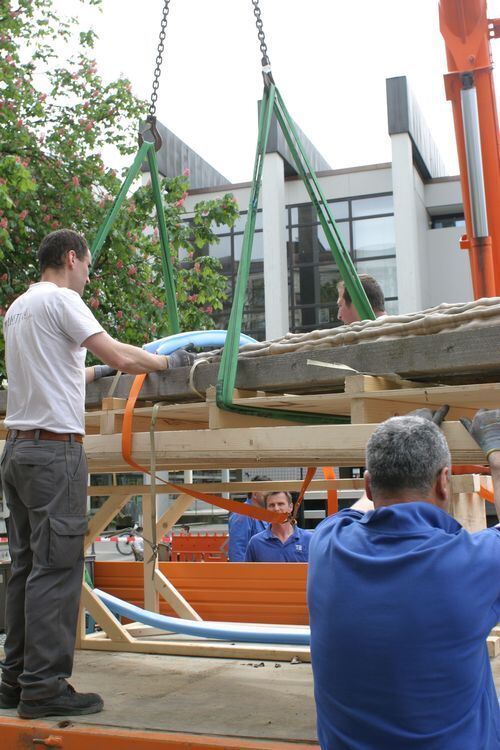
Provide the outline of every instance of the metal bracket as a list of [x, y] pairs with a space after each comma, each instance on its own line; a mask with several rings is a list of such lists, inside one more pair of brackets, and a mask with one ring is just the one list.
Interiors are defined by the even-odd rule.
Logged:
[[[146, 127], [141, 131], [139, 131], [138, 139], [139, 141], [139, 146], [141, 146], [145, 141], [154, 143], [154, 148], [157, 153], [162, 148], [162, 139], [157, 129], [156, 121], [156, 117], [149, 114], [146, 120]], [[152, 138], [146, 138], [144, 137], [149, 134], [151, 134]]]

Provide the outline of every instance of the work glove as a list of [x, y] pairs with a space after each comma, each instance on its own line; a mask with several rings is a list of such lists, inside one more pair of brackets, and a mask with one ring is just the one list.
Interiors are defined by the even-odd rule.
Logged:
[[94, 365], [94, 381], [95, 381], [103, 377], [114, 376], [118, 371], [107, 365]]
[[440, 407], [436, 410], [433, 410], [429, 408], [421, 408], [411, 412], [406, 416], [415, 416], [423, 418], [433, 422], [440, 428], [449, 410], [450, 406], [445, 404]]
[[487, 458], [495, 451], [500, 451], [500, 409], [493, 410], [481, 409], [476, 414], [472, 421], [464, 417], [460, 418], [460, 421], [484, 452]]
[[187, 351], [181, 348], [175, 351], [171, 354], [167, 355], [168, 369], [176, 368], [179, 367], [192, 366], [195, 359], [195, 354]]

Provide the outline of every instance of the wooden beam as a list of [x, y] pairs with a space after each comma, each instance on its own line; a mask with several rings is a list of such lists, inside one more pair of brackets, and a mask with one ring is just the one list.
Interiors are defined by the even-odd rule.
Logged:
[[452, 495], [449, 512], [465, 529], [471, 533], [485, 529], [487, 525], [486, 518], [485, 501], [477, 493], [459, 493]]
[[125, 487], [127, 493], [113, 495], [102, 505], [89, 522], [87, 533], [85, 536], [84, 545], [85, 549], [90, 546], [96, 537], [100, 535], [126, 503], [133, 497], [140, 493], [131, 492], [131, 485]]
[[[500, 349], [500, 325], [491, 325], [434, 334], [362, 343], [352, 345], [267, 356], [239, 359], [236, 383], [237, 388], [264, 391], [319, 392], [325, 390], [343, 390], [345, 377], [349, 372], [325, 367], [307, 366], [307, 360], [314, 354], [314, 359], [330, 363], [342, 363], [360, 372], [384, 376], [391, 372], [412, 380], [467, 383], [493, 381], [500, 376], [500, 360], [496, 354]], [[141, 399], [156, 401], [162, 400], [181, 401], [197, 399], [189, 383], [189, 367], [149, 375], [141, 392]], [[88, 408], [100, 406], [102, 401], [108, 394], [112, 378], [103, 378], [87, 386], [86, 404]], [[219, 362], [198, 367], [195, 376], [195, 387], [203, 392], [217, 381]], [[128, 398], [133, 376], [121, 375], [114, 397]], [[0, 413], [5, 413], [7, 392], [0, 390]]]
[[129, 652], [217, 658], [229, 658], [251, 660], [291, 661], [295, 657], [299, 658], [301, 662], [310, 662], [310, 652], [307, 646], [269, 646], [247, 643], [223, 643], [216, 641], [201, 640], [196, 641], [178, 640], [149, 640], [134, 641], [132, 645], [104, 638], [96, 639], [83, 640], [82, 648], [93, 650], [110, 651], [125, 651]]
[[[314, 354], [314, 359], [331, 363], [342, 363], [360, 372], [385, 376], [389, 373], [396, 373], [404, 378], [448, 382], [478, 382], [491, 381], [500, 376], [500, 361], [496, 353], [500, 350], [500, 325], [491, 325], [427, 335], [409, 337], [277, 355], [239, 359], [236, 383], [236, 387], [249, 390], [311, 392], [334, 388], [342, 389], [347, 372], [328, 368], [307, 366], [307, 361]], [[140, 396], [155, 401], [165, 399], [177, 400], [194, 399], [189, 383], [189, 368], [179, 368], [166, 373], [149, 375]], [[218, 362], [198, 367], [195, 377], [195, 387], [203, 392], [216, 383], [219, 366]], [[107, 395], [111, 381], [104, 378], [87, 386], [87, 405], [100, 405], [102, 398]], [[122, 376], [114, 396], [127, 397], [130, 388], [132, 376]], [[0, 391], [0, 410], [5, 396]]]
[[[125, 650], [129, 650], [130, 644], [133, 644], [133, 639], [125, 629], [110, 611], [94, 593], [87, 583], [83, 582], [81, 598], [81, 604], [92, 616], [95, 620], [103, 629], [109, 638], [119, 642], [125, 646]], [[81, 638], [80, 642], [82, 648], [86, 642], [86, 638]]]
[[[330, 425], [277, 427], [272, 429], [259, 427], [244, 429], [232, 429], [168, 432], [159, 433], [156, 437], [157, 469], [239, 468], [269, 466], [363, 466], [365, 459], [365, 447], [375, 425]], [[126, 471], [130, 468], [123, 459], [121, 451], [121, 435], [102, 436], [92, 435], [85, 438], [85, 447], [91, 472], [108, 471]], [[459, 422], [445, 422], [443, 429], [451, 451], [453, 463], [462, 465], [484, 463], [484, 454]], [[148, 466], [150, 454], [150, 437], [148, 433], [136, 433], [133, 438], [133, 456], [140, 465]]]
[[[241, 482], [187, 483], [181, 486], [209, 494], [218, 494], [222, 493], [241, 494], [248, 493], [254, 490], [265, 491], [271, 491], [284, 490], [292, 492], [299, 492], [302, 486], [302, 481], [296, 480], [272, 480], [259, 482], [245, 481]], [[357, 490], [365, 488], [363, 479], [346, 479], [331, 480], [314, 480], [310, 483], [308, 491], [349, 490]], [[452, 476], [452, 492], [472, 492], [478, 489], [477, 475], [465, 475]], [[112, 496], [129, 494], [131, 485], [123, 486], [88, 486], [88, 496]], [[150, 492], [150, 485], [136, 485], [134, 489], [134, 495], [140, 495]], [[167, 520], [168, 509], [158, 521], [158, 533], [165, 533], [162, 523]], [[173, 494], [166, 485], [158, 494]], [[194, 501], [190, 496], [186, 496], [186, 505], [183, 511]], [[170, 524], [174, 525], [176, 520]]]
[[177, 497], [175, 502], [164, 512], [157, 522], [157, 535], [160, 537], [167, 533], [181, 517], [194, 501], [192, 497], [186, 494], [182, 494]]
[[155, 589], [165, 600], [172, 608], [180, 618], [192, 620], [201, 621], [202, 619], [196, 611], [178, 591], [175, 587], [158, 568], [154, 574], [154, 583]]

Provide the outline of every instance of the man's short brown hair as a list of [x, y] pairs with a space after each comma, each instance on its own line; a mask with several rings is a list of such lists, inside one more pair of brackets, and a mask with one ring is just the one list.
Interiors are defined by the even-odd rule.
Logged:
[[[360, 274], [359, 278], [368, 299], [374, 311], [385, 312], [385, 300], [384, 293], [381, 286], [375, 278], [368, 274]], [[343, 297], [347, 305], [352, 305], [352, 299], [342, 279], [337, 285], [338, 291], [343, 293]]]
[[80, 261], [84, 260], [89, 250], [87, 243], [84, 237], [75, 231], [70, 229], [60, 229], [49, 234], [44, 237], [38, 249], [38, 258], [40, 266], [40, 270], [42, 273], [48, 268], [60, 268], [64, 265], [66, 254], [72, 249]]

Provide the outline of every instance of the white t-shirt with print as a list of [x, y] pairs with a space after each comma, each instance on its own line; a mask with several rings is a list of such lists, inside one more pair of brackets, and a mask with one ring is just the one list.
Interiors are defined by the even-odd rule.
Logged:
[[104, 330], [77, 292], [50, 282], [43, 281], [33, 285], [10, 306], [4, 320], [4, 331], [8, 385], [6, 426], [11, 429], [28, 430], [40, 428], [58, 433], [70, 432], [84, 434], [85, 378], [85, 365], [86, 349], [80, 345], [90, 336]]

